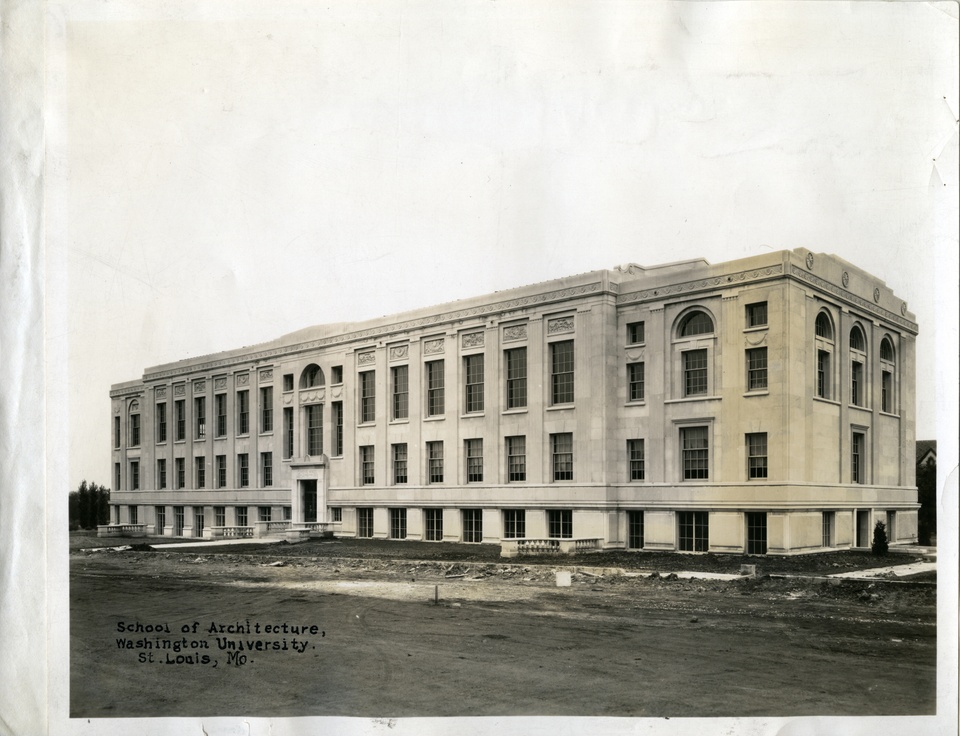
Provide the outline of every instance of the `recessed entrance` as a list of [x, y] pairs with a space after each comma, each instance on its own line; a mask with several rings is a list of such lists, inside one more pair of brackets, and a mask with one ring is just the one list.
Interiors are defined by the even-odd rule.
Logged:
[[856, 546], [860, 548], [870, 546], [870, 510], [857, 510], [857, 523]]
[[317, 480], [300, 480], [303, 504], [303, 522], [317, 522]]

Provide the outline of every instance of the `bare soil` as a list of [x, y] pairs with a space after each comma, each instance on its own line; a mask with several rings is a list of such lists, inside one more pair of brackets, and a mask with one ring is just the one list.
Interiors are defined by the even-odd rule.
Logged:
[[[82, 536], [71, 543], [71, 715], [75, 717], [248, 715], [253, 716], [339, 715], [375, 717], [467, 715], [714, 716], [874, 715], [932, 714], [935, 709], [936, 643], [936, 588], [928, 584], [758, 577], [731, 581], [671, 579], [670, 570], [738, 572], [742, 557], [613, 553], [566, 560], [501, 561], [483, 547], [369, 541], [319, 541], [297, 545], [222, 547], [182, 550], [80, 552]], [[798, 572], [774, 565], [806, 565], [802, 572], [816, 574], [875, 566], [878, 559], [857, 552], [796, 558], [748, 558], [762, 572]], [[260, 623], [260, 634], [210, 632], [211, 624], [243, 627]], [[171, 634], [118, 631], [137, 624], [167, 626]], [[118, 648], [117, 639], [153, 644], [155, 648]], [[556, 587], [556, 572], [571, 572], [571, 587]], [[288, 633], [265, 633], [265, 627], [288, 624]], [[252, 644], [266, 649], [230, 649], [228, 642]], [[182, 649], [158, 649], [162, 638]], [[292, 626], [317, 626], [294, 634]]]

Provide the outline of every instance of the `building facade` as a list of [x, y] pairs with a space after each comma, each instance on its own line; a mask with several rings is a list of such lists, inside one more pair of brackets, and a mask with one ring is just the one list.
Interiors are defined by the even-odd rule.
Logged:
[[875, 521], [885, 521], [892, 543], [916, 542], [918, 509], [914, 465], [915, 318], [880, 280], [834, 256], [797, 249], [712, 265], [702, 260], [646, 268], [631, 264], [371, 321], [310, 328], [265, 344], [149, 368], [141, 379], [112, 386], [113, 523], [139, 525], [150, 535], [221, 536], [268, 523], [278, 528], [327, 524], [338, 536], [492, 543], [514, 540], [587, 540], [603, 548], [783, 554], [869, 546]]

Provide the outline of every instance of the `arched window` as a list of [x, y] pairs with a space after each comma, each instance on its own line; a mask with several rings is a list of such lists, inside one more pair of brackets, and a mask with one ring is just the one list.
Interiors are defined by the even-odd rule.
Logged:
[[854, 326], [851, 331], [850, 336], [850, 349], [865, 352], [865, 341], [863, 332], [859, 326]]
[[849, 342], [850, 352], [850, 403], [856, 406], [865, 406], [867, 393], [865, 380], [866, 372], [865, 368], [866, 362], [866, 347], [864, 333], [859, 325], [854, 325], [850, 332]]
[[880, 351], [881, 377], [881, 412], [896, 413], [896, 371], [895, 356], [893, 344], [888, 335], [881, 340]]
[[829, 400], [834, 395], [833, 376], [833, 356], [834, 348], [833, 337], [834, 333], [832, 319], [826, 311], [822, 311], [816, 316], [815, 325], [816, 371], [815, 378], [815, 396]]
[[300, 389], [322, 386], [325, 384], [323, 372], [317, 364], [311, 364], [306, 367], [301, 375], [300, 384]]
[[686, 342], [687, 338], [702, 336], [712, 336], [714, 332], [714, 320], [704, 309], [694, 309], [680, 317], [676, 329], [677, 338], [681, 341], [676, 346], [676, 378], [679, 396], [688, 397], [711, 396], [716, 387], [711, 377], [711, 368], [714, 358], [714, 339], [710, 337], [704, 339]]
[[881, 360], [893, 363], [894, 361], [894, 351], [892, 343], [888, 337], [884, 337], [881, 343], [880, 354]]
[[816, 318], [815, 331], [816, 336], [828, 340], [833, 340], [833, 331], [831, 321], [829, 317], [825, 312], [821, 312]]
[[689, 313], [680, 324], [679, 337], [688, 337], [705, 334], [712, 334], [714, 330], [712, 319], [705, 312], [699, 310]]

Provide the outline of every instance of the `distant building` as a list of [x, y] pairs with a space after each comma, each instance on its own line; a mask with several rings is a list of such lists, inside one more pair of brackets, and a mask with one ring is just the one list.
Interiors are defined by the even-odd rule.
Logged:
[[918, 468], [923, 465], [927, 465], [931, 463], [935, 464], [937, 455], [937, 444], [936, 440], [918, 440], [916, 443], [916, 464]]
[[148, 368], [141, 379], [112, 386], [113, 522], [168, 536], [230, 536], [326, 528], [341, 536], [494, 543], [510, 540], [559, 540], [585, 547], [779, 554], [869, 546], [875, 520], [885, 520], [893, 543], [917, 541], [914, 441], [916, 323], [904, 304], [880, 280], [836, 257], [797, 249], [714, 265], [700, 260], [648, 268], [630, 264], [370, 321], [308, 328], [269, 343]]

